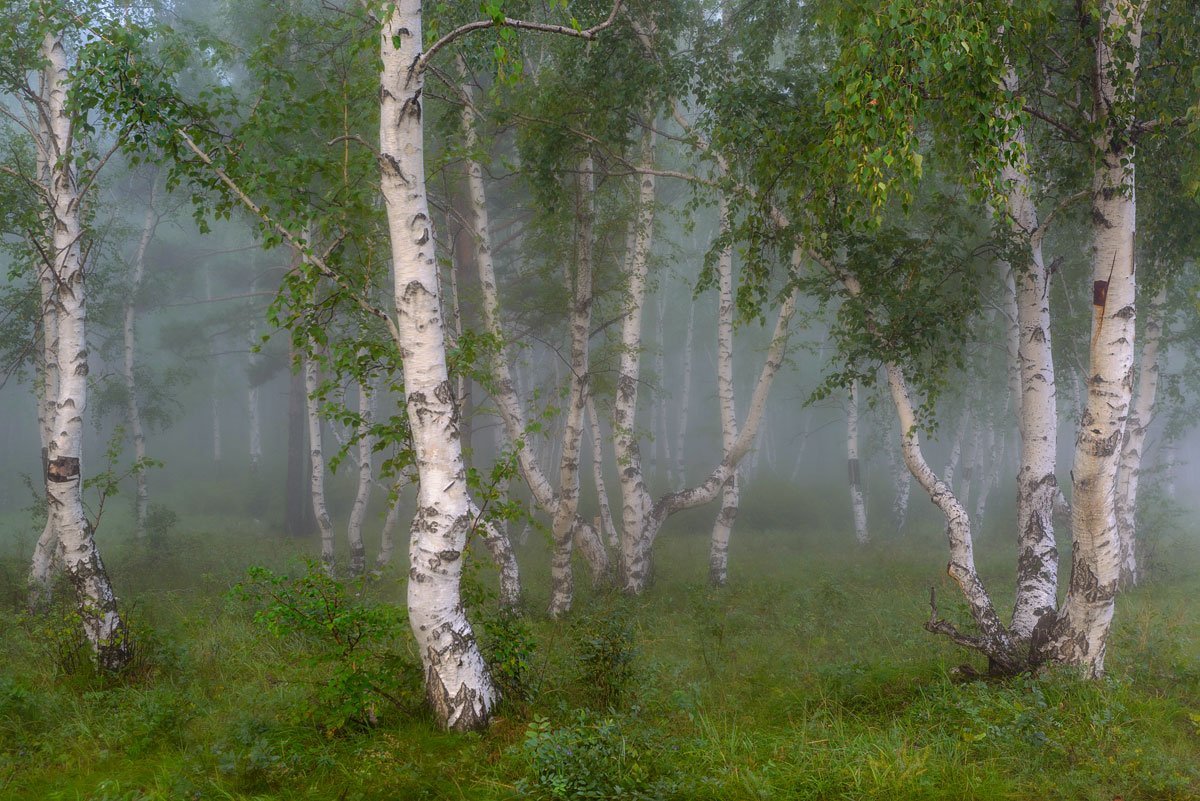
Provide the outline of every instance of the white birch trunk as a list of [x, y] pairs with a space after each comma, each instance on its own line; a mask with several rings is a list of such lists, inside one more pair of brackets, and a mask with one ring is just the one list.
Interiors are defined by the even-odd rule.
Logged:
[[[250, 470], [252, 475], [257, 475], [262, 459], [262, 441], [259, 390], [259, 386], [254, 375], [255, 357], [253, 349], [248, 357], [249, 377], [247, 396], [248, 441], [249, 459]], [[254, 347], [258, 344], [257, 323], [251, 326], [251, 343]]]
[[[597, 531], [577, 514], [582, 436], [582, 409], [587, 393], [588, 350], [587, 331], [590, 325], [592, 212], [589, 207], [583, 214], [577, 240], [577, 275], [571, 319], [572, 337], [571, 392], [559, 466], [560, 488], [556, 493], [541, 467], [535, 451], [528, 439], [525, 409], [518, 394], [503, 345], [490, 351], [490, 365], [496, 386], [494, 394], [509, 439], [517, 445], [518, 464], [538, 506], [551, 517], [555, 549], [552, 562], [551, 616], [568, 612], [573, 594], [573, 578], [571, 574], [571, 548], [577, 540], [595, 581], [602, 581], [609, 571], [608, 555]], [[467, 160], [468, 185], [473, 213], [473, 236], [483, 299], [483, 319], [489, 333], [501, 343], [505, 342], [491, 242], [490, 229], [482, 167], [476, 159]], [[474, 109], [469, 103], [463, 109], [463, 130], [468, 153], [478, 145]], [[584, 160], [584, 174], [590, 187], [592, 169], [588, 158]], [[582, 187], [583, 199], [590, 205], [593, 193]], [[578, 293], [586, 292], [587, 302], [581, 305]], [[579, 324], [583, 326], [582, 340], [577, 342]], [[579, 405], [579, 418], [574, 418], [576, 401]], [[464, 86], [464, 92], [470, 95], [470, 86]], [[576, 395], [581, 385], [583, 395]], [[509, 563], [515, 568], [515, 558]]]
[[389, 566], [394, 554], [394, 541], [393, 532], [398, 522], [401, 509], [401, 503], [399, 481], [394, 490], [396, 494], [395, 500], [390, 502], [381, 530], [380, 547], [375, 564], [377, 573]]
[[576, 213], [578, 229], [576, 233], [574, 289], [570, 317], [571, 341], [571, 367], [570, 390], [565, 419], [559, 470], [559, 486], [552, 524], [555, 546], [552, 567], [552, 587], [549, 613], [552, 618], [569, 612], [573, 597], [573, 588], [570, 559], [576, 524], [579, 497], [581, 456], [583, 437], [583, 421], [589, 393], [588, 379], [592, 292], [593, 170], [592, 161], [589, 155], [580, 163], [577, 191]]
[[896, 532], [902, 531], [906, 526], [909, 502], [911, 494], [912, 475], [905, 464], [902, 456], [895, 447], [887, 447], [887, 451], [890, 469], [893, 481], [894, 491], [892, 510], [892, 517]]
[[[1020, 438], [1017, 503], [1018, 550], [1017, 585], [1012, 624], [1014, 635], [1028, 642], [1042, 619], [1052, 620], [1056, 605], [1058, 557], [1053, 524], [1054, 501], [1059, 491], [1056, 476], [1057, 430], [1056, 379], [1052, 348], [1049, 301], [1049, 274], [1043, 258], [1042, 235], [1034, 202], [1035, 189], [1032, 184], [1024, 128], [1018, 128], [1012, 147], [1018, 161], [1003, 168], [1001, 180], [1007, 188], [1006, 207], [1012, 237], [1021, 243], [1024, 263], [1012, 264], [1008, 273], [1014, 290], [1010, 302], [1016, 305], [1018, 337], [1017, 364], [1019, 392], [1015, 397]], [[1005, 87], [1015, 94], [1020, 88], [1015, 71], [1010, 67], [1005, 74]]]
[[[1120, 577], [1121, 551], [1115, 512], [1116, 476], [1131, 398], [1135, 335], [1135, 241], [1136, 224], [1135, 163], [1129, 119], [1113, 115], [1114, 106], [1122, 115], [1131, 115], [1144, 6], [1131, 0], [1103, 0], [1096, 54], [1095, 77], [1096, 152], [1100, 157], [1093, 186], [1092, 221], [1093, 313], [1087, 399], [1077, 435], [1073, 474], [1072, 523], [1072, 569], [1068, 592], [1055, 625], [1050, 650], [1057, 661], [1080, 666], [1088, 675], [1101, 675]], [[1130, 62], [1118, 61], [1125, 46], [1133, 56]]]
[[[134, 448], [134, 458], [140, 465], [146, 457], [145, 438], [137, 396], [137, 386], [135, 374], [135, 352], [136, 301], [144, 274], [146, 252], [158, 222], [155, 201], [157, 190], [157, 175], [151, 182], [151, 194], [144, 220], [142, 232], [134, 257], [128, 295], [123, 309], [123, 376], [127, 397], [127, 419]], [[135, 474], [136, 485], [135, 496], [135, 533], [138, 538], [144, 537], [148, 498], [147, 476], [143, 465]]]
[[960, 416], [955, 430], [947, 463], [943, 473], [943, 477], [947, 485], [952, 488], [955, 486], [955, 480], [962, 454], [962, 447], [970, 421], [970, 400], [964, 407]]
[[73, 122], [67, 107], [68, 68], [64, 42], [61, 33], [47, 33], [43, 43], [45, 100], [52, 146], [49, 193], [55, 282], [54, 303], [58, 313], [56, 363], [60, 369], [46, 472], [50, 517], [58, 539], [61, 558], [76, 592], [77, 606], [86, 636], [102, 669], [114, 672], [125, 667], [131, 655], [131, 643], [82, 502], [82, 452], [87, 394], [88, 358], [86, 331], [85, 279], [81, 242], [84, 235], [80, 196], [74, 162], [75, 150]]
[[[622, 522], [620, 564], [622, 585], [626, 592], [640, 593], [649, 579], [649, 533], [646, 525], [653, 503], [645, 483], [636, 428], [642, 342], [643, 307], [645, 300], [648, 258], [652, 240], [655, 215], [656, 178], [647, 172], [640, 177], [636, 220], [630, 233], [626, 271], [626, 315], [622, 324], [617, 386], [613, 406], [613, 435], [622, 499]], [[653, 168], [655, 139], [654, 132], [647, 128], [642, 134], [640, 164], [647, 169]]]
[[682, 489], [686, 484], [686, 471], [685, 448], [689, 410], [693, 359], [695, 304], [694, 300], [690, 305], [684, 345], [681, 396], [681, 400], [678, 411], [678, 420], [674, 450], [675, 460], [675, 489]]
[[606, 544], [614, 549], [619, 547], [619, 537], [613, 520], [609, 498], [603, 473], [603, 438], [592, 394], [589, 392], [587, 399], [587, 411], [592, 437], [592, 456], [593, 478], [600, 512], [601, 526]]
[[306, 401], [306, 412], [310, 450], [310, 495], [313, 512], [319, 528], [321, 543], [321, 562], [328, 575], [334, 575], [336, 570], [333, 526], [327, 509], [324, 486], [326, 464], [323, 454], [323, 435], [317, 395], [320, 381], [319, 366], [314, 358], [304, 353], [302, 369], [304, 373]]
[[1137, 500], [1141, 467], [1147, 433], [1154, 416], [1160, 370], [1159, 365], [1160, 342], [1162, 335], [1163, 308], [1166, 302], [1165, 286], [1153, 297], [1142, 333], [1143, 337], [1136, 400], [1126, 426], [1126, 431], [1121, 450], [1116, 495], [1116, 518], [1121, 549], [1122, 584], [1136, 585], [1138, 581], [1138, 562], [1136, 552], [1136, 530]]
[[917, 430], [917, 421], [903, 373], [897, 365], [887, 363], [888, 384], [900, 425], [902, 453], [906, 464], [917, 482], [944, 515], [950, 555], [947, 573], [958, 584], [969, 607], [972, 618], [979, 632], [977, 636], [962, 635], [948, 622], [937, 619], [936, 610], [926, 626], [928, 630], [948, 635], [956, 642], [982, 651], [1004, 671], [1013, 671], [1021, 665], [1010, 635], [1001, 622], [975, 567], [971, 526], [968, 515], [949, 485], [932, 471], [923, 456]]
[[357, 462], [358, 472], [356, 493], [347, 524], [347, 539], [349, 551], [349, 574], [356, 577], [364, 574], [366, 567], [366, 557], [362, 531], [371, 493], [374, 440], [371, 431], [375, 407], [373, 391], [369, 383], [360, 381], [358, 385], [358, 414], [360, 419], [357, 432]]
[[668, 486], [675, 487], [675, 482], [672, 470], [674, 463], [671, 451], [669, 429], [667, 418], [668, 393], [665, 366], [665, 336], [666, 288], [665, 284], [660, 288], [657, 307], [656, 334], [657, 346], [654, 366], [658, 387], [655, 399], [652, 427], [655, 441], [655, 463], [652, 475], [661, 479], [665, 478]]
[[412, 527], [408, 592], [409, 621], [425, 668], [426, 696], [440, 725], [451, 730], [472, 730], [486, 726], [498, 696], [463, 609], [460, 588], [464, 551], [473, 521], [458, 430], [457, 405], [448, 371], [433, 239], [425, 183], [422, 113], [424, 73], [412, 68], [421, 54], [422, 38], [421, 0], [396, 0], [380, 31], [381, 78], [380, 151], [381, 182], [389, 229], [406, 402], [419, 478], [417, 512]]
[[861, 546], [868, 544], [870, 539], [867, 523], [867, 518], [861, 479], [859, 455], [859, 387], [856, 380], [852, 385], [849, 394], [847, 410], [847, 454], [848, 474], [856, 538], [856, 542]]
[[[738, 437], [733, 361], [733, 331], [736, 311], [733, 284], [733, 254], [731, 246], [727, 246], [719, 253], [717, 264], [718, 290], [717, 339], [717, 393], [721, 424], [723, 457], [727, 459]], [[729, 543], [740, 505], [740, 482], [738, 471], [734, 470], [722, 487], [721, 507], [715, 520], [711, 535], [709, 565], [709, 583], [718, 587], [727, 585]], [[727, 198], [722, 194], [719, 201], [719, 216], [722, 233], [728, 231], [730, 223]]]
[[[39, 262], [37, 267], [40, 298], [40, 321], [42, 332], [42, 346], [38, 353], [38, 416], [44, 489], [48, 500], [50, 487], [46, 480], [50, 446], [54, 436], [54, 424], [59, 396], [60, 373], [58, 359], [59, 344], [57, 294], [54, 264]], [[53, 565], [58, 551], [58, 537], [49, 507], [43, 530], [35, 545], [29, 576], [29, 600], [31, 608], [37, 608], [49, 600]], [[45, 192], [47, 209], [41, 215], [44, 231], [51, 233], [55, 225], [51, 210], [51, 165], [54, 160], [54, 140], [44, 115], [39, 115], [39, 138], [35, 145], [39, 187]], [[41, 101], [45, 102], [54, 82], [47, 77], [43, 80]]]

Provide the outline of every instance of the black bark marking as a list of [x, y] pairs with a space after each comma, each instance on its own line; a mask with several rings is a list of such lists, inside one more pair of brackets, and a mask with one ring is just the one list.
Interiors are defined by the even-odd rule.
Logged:
[[67, 456], [55, 458], [48, 463], [46, 471], [46, 481], [57, 483], [65, 483], [77, 479], [80, 475], [80, 458]]

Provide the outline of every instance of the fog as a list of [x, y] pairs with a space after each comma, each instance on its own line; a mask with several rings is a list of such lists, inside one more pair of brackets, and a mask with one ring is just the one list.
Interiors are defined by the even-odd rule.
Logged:
[[1194, 798], [1200, 791], [1196, 741], [1199, 443], [1197, 158], [1195, 14], [1184, 3], [1004, 4], [589, 0], [467, 3], [168, 0], [138, 3], [0, 1], [0, 797], [121, 798]]

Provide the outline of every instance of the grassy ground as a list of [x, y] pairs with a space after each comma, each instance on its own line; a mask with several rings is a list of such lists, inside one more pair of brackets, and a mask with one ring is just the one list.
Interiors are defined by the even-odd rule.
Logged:
[[[122, 682], [105, 681], [70, 667], [69, 639], [50, 618], [24, 618], [15, 602], [16, 556], [5, 563], [7, 587], [0, 616], [0, 799], [495, 799], [528, 798], [831, 799], [1195, 799], [1200, 797], [1200, 612], [1195, 544], [1159, 546], [1174, 557], [1145, 585], [1120, 600], [1106, 679], [1092, 683], [1052, 674], [1000, 683], [965, 679], [959, 665], [979, 661], [922, 630], [930, 583], [938, 584], [944, 614], [955, 614], [955, 591], [938, 575], [945, 556], [935, 526], [859, 550], [816, 518], [767, 531], [739, 524], [730, 589], [715, 592], [704, 586], [706, 515], [677, 522], [658, 547], [656, 582], [644, 598], [626, 599], [580, 587], [575, 617], [558, 623], [544, 619], [545, 577], [539, 542], [524, 552], [534, 648], [524, 679], [532, 700], [507, 704], [489, 732], [464, 737], [437, 733], [421, 708], [416, 660], [403, 633], [384, 644], [396, 652], [396, 704], [379, 707], [375, 725], [328, 726], [320, 692], [330, 667], [309, 661], [322, 647], [313, 637], [275, 636], [254, 620], [255, 606], [229, 594], [251, 563], [302, 571], [297, 549], [234, 519], [190, 516], [165, 548], [117, 544], [108, 557], [143, 643], [139, 668]], [[981, 564], [997, 589], [1009, 583], [1008, 548], [996, 535], [981, 545]], [[372, 604], [403, 599], [402, 579], [392, 573], [367, 590]]]

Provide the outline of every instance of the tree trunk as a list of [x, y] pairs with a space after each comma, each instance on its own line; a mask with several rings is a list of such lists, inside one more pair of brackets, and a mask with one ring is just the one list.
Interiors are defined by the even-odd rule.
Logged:
[[938, 619], [936, 605], [926, 627], [929, 631], [946, 634], [960, 644], [983, 651], [999, 669], [1005, 672], [1015, 671], [1023, 665], [1009, 634], [1001, 622], [992, 602], [976, 570], [973, 553], [973, 541], [969, 517], [947, 482], [938, 478], [924, 459], [919, 442], [916, 417], [903, 373], [897, 365], [888, 363], [886, 367], [889, 387], [900, 425], [902, 450], [905, 462], [913, 476], [944, 515], [951, 559], [946, 571], [960, 587], [980, 635], [973, 637], [960, 633], [948, 622]]
[[398, 520], [401, 509], [400, 488], [400, 482], [397, 482], [395, 489], [396, 496], [394, 501], [390, 500], [389, 505], [381, 531], [380, 548], [376, 561], [376, 573], [390, 565], [394, 552], [394, 542], [393, 533]]
[[396, 329], [401, 349], [406, 404], [419, 480], [417, 510], [412, 529], [408, 591], [409, 620], [425, 668], [426, 694], [437, 721], [444, 728], [457, 731], [480, 729], [488, 723], [498, 696], [463, 609], [461, 593], [462, 557], [473, 522], [458, 427], [458, 408], [448, 371], [432, 231], [425, 185], [422, 114], [424, 73], [412, 67], [420, 57], [422, 38], [421, 0], [398, 0], [390, 9], [380, 34], [381, 73], [380, 170], [391, 244], [397, 317]]
[[[1012, 620], [1013, 634], [1028, 642], [1041, 620], [1056, 611], [1058, 559], [1053, 523], [1053, 502], [1059, 491], [1056, 476], [1057, 428], [1056, 387], [1049, 312], [1049, 274], [1043, 258], [1042, 235], [1033, 199], [1037, 193], [1029, 177], [1030, 172], [1024, 128], [1018, 128], [1013, 146], [1018, 163], [1004, 166], [1001, 178], [1008, 191], [1005, 204], [1012, 237], [1021, 244], [1023, 262], [1008, 266], [1012, 296], [1008, 304], [1016, 306], [1018, 336], [1017, 365], [1019, 392], [1015, 397], [1020, 438], [1017, 502], [1018, 550], [1016, 595]], [[1010, 67], [1005, 74], [1006, 89], [1015, 93], [1020, 89], [1015, 71]]]
[[847, 458], [849, 482], [856, 538], [856, 542], [861, 546], [868, 544], [870, 539], [867, 524], [867, 518], [861, 479], [859, 455], [859, 434], [858, 430], [859, 410], [859, 388], [857, 380], [850, 388], [847, 410]]
[[1144, 329], [1136, 399], [1126, 425], [1126, 431], [1121, 450], [1116, 497], [1116, 519], [1121, 551], [1121, 580], [1123, 585], [1136, 585], [1138, 581], [1138, 563], [1136, 553], [1136, 530], [1137, 500], [1142, 459], [1148, 430], [1154, 416], [1159, 375], [1159, 357], [1166, 292], [1165, 287], [1160, 289], [1151, 302]]
[[[42, 342], [37, 361], [38, 417], [44, 492], [48, 504], [50, 493], [48, 480], [49, 450], [54, 437], [54, 424], [59, 396], [60, 373], [58, 359], [59, 338], [58, 333], [57, 291], [54, 264], [42, 261], [37, 263], [38, 282], [40, 294], [40, 319]], [[38, 608], [49, 600], [53, 565], [58, 553], [58, 539], [52, 514], [47, 506], [47, 517], [34, 549], [29, 576], [29, 603], [31, 608]], [[38, 118], [39, 139], [35, 143], [39, 185], [49, 200], [51, 189], [51, 165], [54, 160], [54, 141], [46, 119]], [[49, 203], [41, 215], [42, 229], [49, 233], [55, 226]], [[48, 78], [43, 81], [43, 95], [54, 82]]]
[[[285, 489], [284, 531], [288, 537], [296, 539], [307, 539], [316, 528], [309, 491], [307, 485], [310, 472], [307, 445], [307, 429], [305, 379], [301, 370], [293, 369], [290, 377], [288, 400], [288, 432]], [[293, 347], [290, 362], [298, 368], [301, 360]]]
[[[1071, 582], [1047, 649], [1056, 661], [1080, 666], [1088, 675], [1101, 675], [1120, 576], [1121, 554], [1114, 507], [1117, 470], [1131, 397], [1135, 334], [1135, 258], [1136, 205], [1132, 122], [1130, 116], [1141, 36], [1141, 6], [1129, 0], [1103, 0], [1095, 63], [1095, 119], [1097, 123], [1096, 152], [1101, 158], [1093, 184], [1092, 223], [1093, 312], [1087, 400], [1077, 435], [1073, 470]], [[1127, 52], [1132, 60], [1120, 62]]]
[[888, 447], [887, 451], [889, 464], [894, 486], [894, 493], [892, 509], [893, 523], [897, 533], [901, 532], [906, 524], [909, 502], [911, 493], [912, 475], [904, 462], [902, 455], [898, 453], [896, 448]]
[[[636, 431], [643, 317], [649, 256], [655, 219], [656, 178], [648, 172], [640, 176], [636, 219], [630, 231], [626, 271], [626, 315], [621, 326], [621, 345], [616, 392], [613, 405], [613, 438], [622, 498], [622, 523], [620, 557], [620, 579], [626, 592], [641, 593], [649, 577], [649, 531], [646, 524], [651, 512], [652, 501], [644, 479], [640, 449]], [[655, 134], [647, 128], [642, 134], [640, 164], [649, 171], [654, 165]]]
[[138, 538], [144, 537], [148, 499], [148, 492], [146, 471], [143, 463], [146, 457], [145, 438], [137, 396], [137, 384], [135, 374], [135, 333], [136, 301], [144, 273], [146, 253], [159, 219], [155, 207], [157, 188], [157, 175], [151, 178], [151, 193], [143, 225], [142, 234], [134, 256], [129, 291], [123, 309], [123, 376], [127, 397], [127, 420], [134, 448], [135, 462], [141, 466], [135, 472], [136, 485], [135, 502], [135, 533]]
[[552, 588], [549, 613], [552, 618], [569, 612], [573, 595], [570, 561], [571, 550], [578, 510], [581, 454], [583, 438], [583, 422], [589, 391], [588, 371], [592, 297], [592, 248], [594, 213], [593, 205], [594, 191], [592, 158], [588, 156], [582, 159], [577, 180], [575, 265], [574, 290], [570, 318], [571, 340], [570, 360], [571, 364], [570, 390], [567, 406], [559, 471], [559, 487], [552, 522], [555, 550], [552, 568]]
[[606, 544], [612, 548], [619, 548], [619, 537], [613, 520], [610, 503], [603, 474], [603, 439], [593, 397], [589, 390], [587, 401], [587, 411], [592, 437], [592, 447], [593, 477], [601, 519], [601, 526]]
[[[576, 241], [576, 274], [570, 326], [572, 331], [571, 386], [562, 454], [559, 459], [559, 491], [555, 492], [541, 467], [528, 436], [524, 406], [517, 393], [504, 347], [491, 349], [490, 364], [495, 381], [495, 398], [508, 436], [517, 446], [518, 464], [537, 505], [551, 517], [555, 550], [552, 560], [551, 616], [561, 615], [570, 609], [573, 587], [570, 553], [577, 540], [597, 582], [609, 573], [608, 555], [596, 530], [578, 515], [580, 456], [583, 435], [582, 416], [587, 396], [588, 346], [592, 289], [591, 267], [593, 218], [591, 182], [592, 164], [588, 157], [583, 164], [585, 183], [580, 189], [579, 225]], [[475, 259], [481, 284], [483, 319], [489, 333], [503, 344], [504, 338], [490, 234], [485, 185], [480, 164], [472, 158], [467, 163], [476, 249]], [[463, 112], [463, 128], [468, 151], [476, 146], [477, 138], [473, 105], [467, 104]]]
[[[738, 437], [733, 362], [733, 331], [736, 311], [733, 284], [733, 254], [731, 246], [726, 246], [718, 256], [717, 266], [718, 288], [717, 351], [717, 393], [721, 424], [723, 457], [727, 459]], [[740, 483], [738, 473], [735, 469], [722, 487], [721, 507], [715, 520], [711, 536], [709, 566], [709, 583], [714, 586], [725, 586], [728, 581], [728, 553], [732, 530], [738, 513], [740, 500]], [[722, 233], [728, 231], [730, 224], [727, 198], [722, 194], [719, 201], [719, 215]]]
[[317, 394], [320, 382], [319, 365], [313, 357], [305, 353], [303, 357], [310, 463], [310, 495], [313, 512], [320, 533], [321, 545], [321, 562], [328, 575], [335, 575], [336, 569], [333, 527], [327, 508], [324, 489], [325, 465], [321, 419]]
[[674, 484], [675, 489], [682, 489], [686, 484], [686, 469], [685, 450], [692, 378], [695, 301], [690, 304], [684, 345], [681, 396], [674, 452], [675, 457]]
[[87, 394], [88, 358], [86, 331], [85, 275], [82, 254], [83, 225], [80, 193], [75, 172], [73, 120], [67, 106], [68, 77], [67, 56], [62, 33], [46, 33], [41, 54], [45, 60], [43, 92], [52, 145], [49, 192], [55, 284], [54, 301], [58, 313], [56, 363], [60, 368], [52, 437], [49, 442], [46, 475], [50, 519], [57, 535], [63, 563], [76, 593], [78, 610], [86, 636], [102, 670], [118, 671], [125, 667], [132, 655], [131, 642], [83, 506], [82, 453]]
[[949, 487], [954, 488], [956, 475], [962, 455], [962, 447], [969, 427], [970, 419], [971, 401], [968, 400], [961, 413], [954, 433], [948, 460], [943, 473], [944, 480]]
[[362, 531], [372, 488], [372, 466], [375, 440], [371, 434], [374, 412], [374, 394], [368, 382], [360, 381], [358, 385], [358, 410], [359, 420], [357, 434], [358, 475], [356, 493], [347, 524], [347, 539], [349, 550], [349, 574], [355, 577], [362, 575], [367, 567]]
[[[248, 373], [249, 379], [247, 395], [248, 443], [250, 472], [252, 476], [257, 476], [262, 460], [262, 441], [258, 376], [255, 373], [255, 355], [252, 349], [248, 357]], [[258, 342], [257, 324], [251, 328], [252, 340], [252, 346], [257, 346]]]

